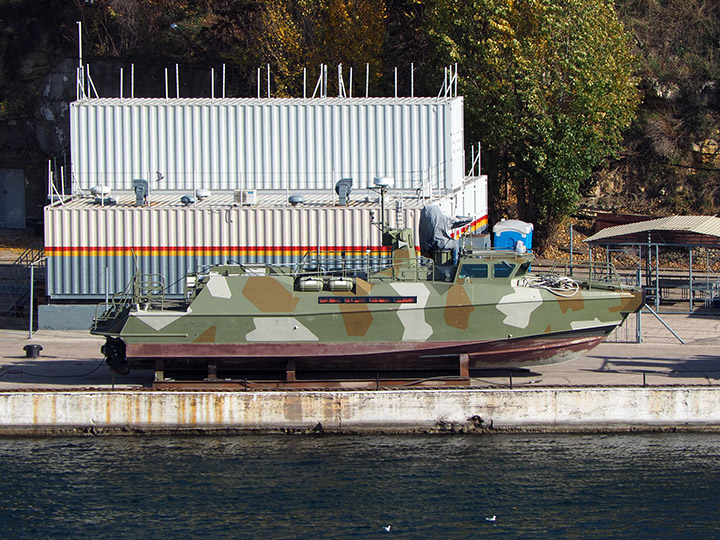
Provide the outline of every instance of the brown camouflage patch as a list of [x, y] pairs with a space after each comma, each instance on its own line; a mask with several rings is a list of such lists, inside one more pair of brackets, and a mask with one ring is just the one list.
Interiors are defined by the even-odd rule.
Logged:
[[355, 281], [355, 286], [356, 294], [360, 296], [365, 296], [369, 295], [372, 288], [371, 284], [364, 280], [357, 277]]
[[617, 312], [635, 312], [642, 304], [642, 292], [634, 292], [631, 296], [621, 299], [619, 306], [610, 307], [609, 311], [614, 313]]
[[577, 292], [576, 294], [569, 298], [558, 298], [557, 302], [559, 307], [563, 314], [566, 314], [569, 310], [578, 311], [583, 310], [585, 306], [584, 299], [581, 292]]
[[447, 325], [456, 328], [463, 330], [468, 328], [470, 315], [475, 309], [471, 304], [470, 300], [463, 286], [459, 285], [454, 285], [448, 290], [446, 306], [444, 312], [444, 317]]
[[299, 301], [295, 296], [278, 281], [272, 277], [268, 276], [256, 276], [254, 277], [249, 277], [243, 291], [243, 295], [262, 312], [278, 312], [289, 313], [294, 311]]
[[373, 321], [373, 316], [366, 304], [340, 304], [340, 309], [346, 330], [348, 336], [362, 336], [366, 335]]
[[214, 343], [216, 334], [216, 326], [211, 326], [201, 334], [193, 341], [196, 343]]

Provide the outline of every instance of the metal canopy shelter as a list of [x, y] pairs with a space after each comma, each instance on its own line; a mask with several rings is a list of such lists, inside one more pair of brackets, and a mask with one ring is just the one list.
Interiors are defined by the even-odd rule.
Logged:
[[[638, 262], [638, 282], [642, 283], [643, 258], [646, 290], [654, 296], [655, 308], [659, 308], [661, 296], [661, 289], [687, 285], [690, 311], [693, 310], [694, 293], [700, 291], [706, 293], [709, 299], [717, 297], [720, 286], [720, 277], [716, 275], [711, 276], [710, 267], [712, 263], [717, 262], [720, 251], [720, 218], [712, 216], [672, 216], [662, 218], [636, 222], [603, 229], [585, 240], [589, 247], [589, 255], [592, 263], [593, 247], [605, 247], [608, 263], [614, 253], [621, 252]], [[660, 247], [665, 248], [684, 248], [688, 250], [689, 262], [687, 279], [660, 279]], [[693, 276], [693, 248], [705, 248], [706, 268], [704, 279], [696, 281]]]

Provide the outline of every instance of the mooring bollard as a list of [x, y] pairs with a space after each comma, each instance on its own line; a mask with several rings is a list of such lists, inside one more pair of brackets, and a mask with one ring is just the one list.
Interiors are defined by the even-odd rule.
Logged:
[[26, 358], [30, 358], [34, 359], [39, 356], [40, 352], [44, 348], [38, 344], [28, 344], [23, 347], [25, 353]]

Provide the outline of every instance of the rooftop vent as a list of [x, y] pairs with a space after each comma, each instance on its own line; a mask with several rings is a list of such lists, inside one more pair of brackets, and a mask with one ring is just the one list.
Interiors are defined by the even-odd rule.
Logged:
[[149, 187], [147, 179], [133, 179], [132, 184], [135, 192], [136, 198], [135, 206], [144, 206], [148, 205]]
[[304, 197], [301, 195], [293, 195], [289, 197], [288, 201], [292, 206], [296, 206], [304, 203]]
[[196, 189], [195, 194], [197, 198], [197, 200], [203, 200], [210, 197], [211, 193], [208, 189], [198, 188], [200, 189]]
[[104, 185], [99, 185], [90, 188], [90, 192], [93, 196], [98, 197], [105, 197], [111, 195], [111, 187]]
[[342, 206], [347, 206], [352, 186], [352, 178], [342, 178], [337, 182], [335, 186], [335, 190], [339, 197], [339, 201], [338, 204]]

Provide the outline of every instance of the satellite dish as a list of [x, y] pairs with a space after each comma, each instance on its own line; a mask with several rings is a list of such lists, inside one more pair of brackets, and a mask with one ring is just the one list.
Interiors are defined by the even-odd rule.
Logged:
[[181, 197], [180, 201], [183, 205], [188, 206], [192, 205], [195, 201], [194, 197], [189, 195], [185, 195]]
[[211, 192], [207, 189], [200, 188], [195, 191], [195, 196], [196, 196], [198, 200], [202, 200], [211, 196]]
[[377, 187], [386, 187], [388, 188], [393, 187], [394, 183], [394, 178], [392, 177], [376, 177], [374, 180], [374, 185]]

